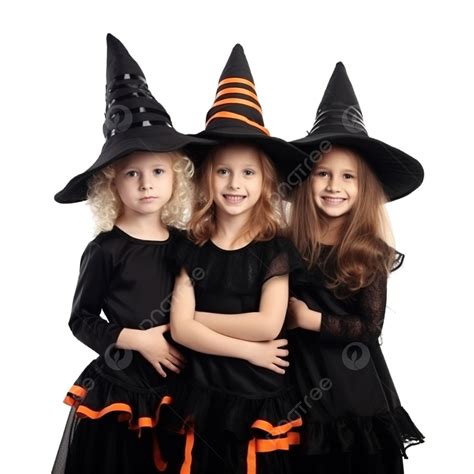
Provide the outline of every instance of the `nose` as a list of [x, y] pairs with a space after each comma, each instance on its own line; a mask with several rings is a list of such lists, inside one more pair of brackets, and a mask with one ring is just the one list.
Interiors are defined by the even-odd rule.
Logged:
[[229, 179], [229, 187], [232, 189], [240, 189], [239, 182], [237, 174], [231, 174], [230, 178]]
[[140, 183], [140, 190], [141, 190], [145, 191], [153, 188], [150, 180], [147, 174], [144, 173], [141, 178]]
[[336, 177], [331, 177], [328, 181], [326, 187], [328, 191], [335, 192], [339, 192], [340, 186], [340, 184]]

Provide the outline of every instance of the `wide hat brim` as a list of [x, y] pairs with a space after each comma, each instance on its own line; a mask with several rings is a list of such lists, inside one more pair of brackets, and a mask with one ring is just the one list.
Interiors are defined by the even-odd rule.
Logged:
[[100, 155], [90, 168], [71, 179], [67, 185], [53, 197], [59, 203], [76, 203], [87, 199], [88, 182], [95, 173], [109, 165], [134, 152], [140, 151], [161, 153], [182, 150], [186, 153], [188, 146], [192, 145], [194, 151], [202, 148], [208, 149], [215, 144], [211, 141], [190, 135], [182, 134], [170, 127], [163, 126], [161, 127], [142, 127], [131, 129], [110, 138], [104, 145]]
[[310, 155], [313, 163], [320, 156], [318, 152], [323, 153], [329, 151], [331, 147], [336, 145], [345, 146], [357, 152], [369, 165], [381, 183], [389, 200], [393, 201], [401, 198], [411, 193], [422, 184], [424, 177], [424, 171], [422, 166], [417, 160], [406, 153], [384, 142], [366, 135], [359, 135], [346, 133], [322, 133], [309, 135], [303, 138], [289, 142]]
[[[298, 183], [297, 178], [300, 169], [306, 165], [309, 160], [307, 153], [295, 146], [279, 138], [265, 135], [253, 130], [240, 127], [228, 127], [216, 129], [207, 129], [193, 136], [204, 139], [213, 140], [220, 145], [228, 143], [241, 142], [251, 144], [262, 150], [270, 159], [274, 164], [276, 170], [279, 175], [280, 180], [284, 182], [286, 188], [291, 189]], [[197, 167], [205, 157], [205, 152], [209, 149], [197, 148], [190, 155], [194, 159]]]

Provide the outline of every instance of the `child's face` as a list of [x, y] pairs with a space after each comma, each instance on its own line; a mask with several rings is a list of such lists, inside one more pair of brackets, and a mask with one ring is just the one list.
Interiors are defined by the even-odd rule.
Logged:
[[249, 146], [239, 145], [230, 145], [223, 148], [219, 149], [213, 159], [213, 165], [212, 186], [217, 212], [229, 216], [244, 216], [249, 217], [252, 209], [260, 197], [262, 192], [263, 172], [258, 152], [255, 148]]
[[140, 152], [135, 152], [119, 161], [115, 167], [116, 175], [113, 182], [124, 206], [124, 214], [133, 215], [156, 214], [159, 216], [162, 208], [171, 198], [173, 187], [173, 179], [172, 158], [170, 154], [166, 153]]
[[358, 167], [358, 163], [357, 159], [349, 150], [341, 148], [334, 148], [327, 153], [323, 154], [321, 159], [314, 165], [311, 177], [311, 183], [313, 198], [318, 210], [322, 211], [327, 217], [334, 218], [338, 218], [348, 213], [356, 201], [358, 194], [358, 178], [357, 173]]

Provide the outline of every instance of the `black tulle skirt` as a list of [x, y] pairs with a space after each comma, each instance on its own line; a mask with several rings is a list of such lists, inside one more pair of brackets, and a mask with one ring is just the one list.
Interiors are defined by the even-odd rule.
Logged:
[[180, 425], [175, 427], [174, 431], [181, 430], [186, 440], [182, 462], [183, 474], [290, 474], [294, 472], [291, 467], [289, 452], [300, 443], [299, 431], [302, 421], [300, 417], [293, 416], [294, 407], [297, 403], [296, 392], [289, 384], [289, 378], [252, 365], [243, 360], [194, 354], [188, 356], [188, 364], [181, 376], [176, 378], [172, 387], [173, 408], [178, 415], [172, 420], [179, 420]]
[[172, 401], [167, 386], [173, 375], [163, 378], [138, 354], [134, 352], [134, 359], [125, 367], [118, 369], [100, 357], [93, 361], [81, 374], [68, 392], [64, 401], [71, 409], [52, 471], [55, 474], [128, 474], [169, 473], [180, 472], [176, 463], [181, 457], [184, 446], [183, 436], [169, 431], [164, 426], [177, 424], [171, 419], [175, 416], [171, 406]]
[[380, 450], [374, 454], [369, 454], [364, 451], [355, 451], [344, 453], [335, 453], [319, 455], [306, 456], [297, 451], [291, 453], [292, 459], [292, 469], [295, 474], [403, 474], [404, 471], [402, 459], [397, 448], [389, 447]]
[[[342, 355], [348, 344], [322, 343], [318, 333], [297, 329], [290, 332], [290, 353], [292, 372], [302, 402], [297, 409], [303, 418], [301, 443], [292, 458], [294, 472], [307, 472], [341, 474], [397, 474], [403, 472], [403, 458], [408, 459], [406, 452], [408, 447], [424, 442], [424, 437], [401, 404], [381, 350], [378, 344], [363, 345], [368, 356], [356, 370], [349, 368]], [[354, 344], [353, 358], [359, 357], [357, 350], [360, 345]]]

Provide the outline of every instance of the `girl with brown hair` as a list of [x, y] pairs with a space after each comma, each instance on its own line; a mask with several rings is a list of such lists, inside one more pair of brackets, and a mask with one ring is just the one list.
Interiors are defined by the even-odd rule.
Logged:
[[418, 161], [401, 151], [367, 135], [359, 105], [342, 63], [338, 63], [320, 105], [314, 126], [308, 136], [292, 143], [311, 154], [313, 164], [310, 172], [293, 193], [289, 229], [290, 235], [306, 264], [306, 270], [291, 280], [288, 327], [297, 329], [291, 330], [290, 349], [292, 372], [303, 402], [299, 409], [304, 421], [301, 446], [294, 458], [294, 472], [326, 474], [398, 474], [403, 472], [402, 456], [406, 458], [406, 447], [423, 442], [424, 438], [401, 404], [378, 342], [383, 325], [386, 302], [387, 279], [390, 273], [401, 266], [404, 256], [393, 248], [393, 239], [384, 204], [407, 195], [418, 187], [423, 179], [423, 169]]

